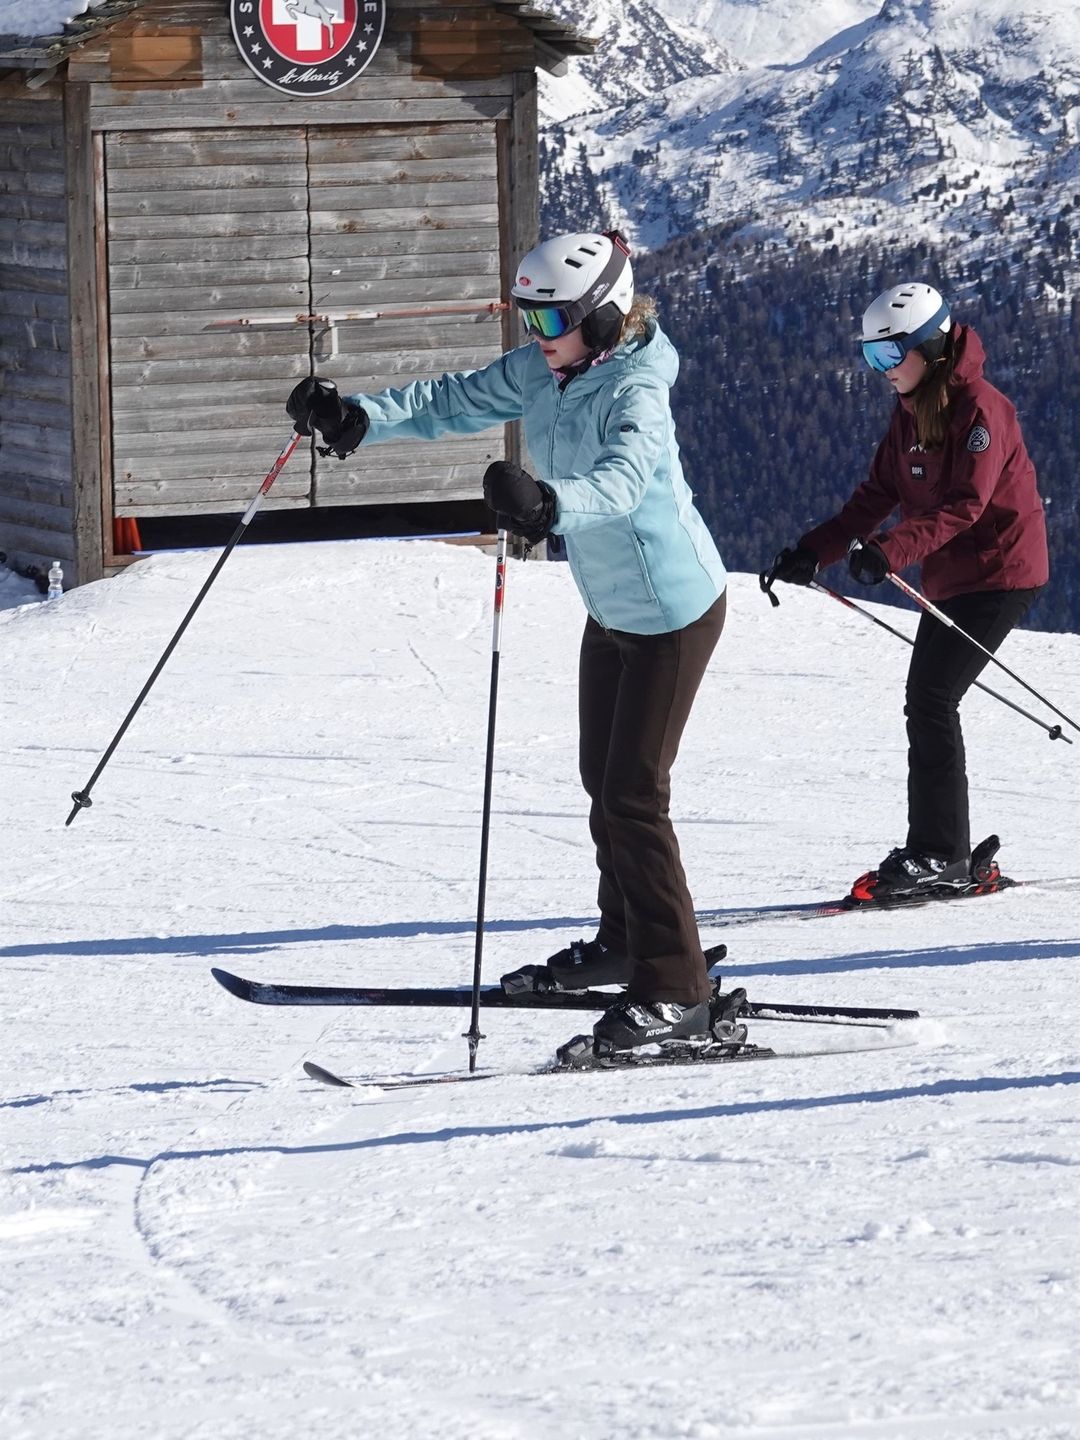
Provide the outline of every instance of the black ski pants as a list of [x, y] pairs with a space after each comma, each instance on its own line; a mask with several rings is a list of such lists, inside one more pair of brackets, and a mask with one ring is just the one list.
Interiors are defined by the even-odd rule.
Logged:
[[634, 1000], [694, 1003], [708, 998], [710, 989], [696, 919], [669, 813], [671, 770], [696, 693], [723, 627], [726, 611], [726, 593], [698, 620], [672, 633], [643, 635], [605, 629], [589, 618], [582, 638], [579, 675], [580, 773], [591, 802], [590, 825], [600, 873], [598, 897], [601, 918], [597, 939], [635, 961], [628, 993]]
[[[959, 716], [959, 702], [990, 661], [987, 656], [952, 629], [924, 611], [918, 627], [908, 673], [905, 711], [909, 744], [907, 845], [921, 854], [951, 862], [968, 857], [971, 847], [965, 750]], [[970, 593], [937, 603], [937, 608], [993, 653], [1027, 612], [1039, 589]]]

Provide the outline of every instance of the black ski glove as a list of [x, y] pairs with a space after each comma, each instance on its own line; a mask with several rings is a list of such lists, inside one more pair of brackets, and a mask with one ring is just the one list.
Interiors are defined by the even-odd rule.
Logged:
[[786, 547], [775, 556], [770, 576], [771, 579], [778, 579], [787, 583], [804, 586], [809, 585], [816, 575], [818, 563], [817, 555], [807, 547], [799, 545], [795, 547]]
[[488, 466], [484, 476], [483, 491], [485, 502], [496, 514], [499, 527], [511, 530], [534, 546], [546, 537], [555, 521], [557, 506], [554, 492], [511, 461], [497, 461]]
[[318, 448], [321, 455], [327, 456], [332, 453], [341, 459], [347, 458], [361, 443], [369, 427], [369, 417], [361, 407], [341, 397], [334, 382], [314, 376], [302, 380], [291, 392], [285, 407], [299, 434], [310, 435], [313, 428], [319, 433], [327, 444]]
[[868, 542], [852, 552], [849, 558], [849, 571], [860, 584], [873, 585], [882, 583], [890, 572], [890, 565], [882, 549], [874, 542]]

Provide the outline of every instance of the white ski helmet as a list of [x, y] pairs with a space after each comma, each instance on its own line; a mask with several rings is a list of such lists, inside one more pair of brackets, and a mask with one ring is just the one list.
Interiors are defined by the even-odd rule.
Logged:
[[949, 305], [934, 287], [924, 283], [907, 282], [890, 288], [877, 297], [865, 311], [862, 320], [862, 345], [864, 357], [871, 368], [883, 373], [901, 363], [907, 353], [917, 348], [928, 361], [937, 360], [942, 355], [952, 324]]
[[554, 237], [529, 250], [519, 265], [511, 293], [528, 329], [545, 338], [556, 338], [580, 326], [591, 316], [597, 317], [582, 333], [589, 345], [604, 343], [610, 331], [617, 335], [622, 318], [630, 312], [635, 294], [629, 248], [623, 236], [616, 230], [601, 233], [590, 232]]

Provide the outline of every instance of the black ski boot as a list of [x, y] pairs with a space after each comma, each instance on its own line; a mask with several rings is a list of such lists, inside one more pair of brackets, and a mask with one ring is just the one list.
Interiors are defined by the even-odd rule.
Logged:
[[506, 994], [579, 991], [612, 984], [626, 985], [631, 978], [633, 963], [629, 957], [601, 944], [598, 940], [578, 940], [549, 958], [545, 965], [528, 965], [502, 976], [500, 982]]
[[659, 1046], [661, 1050], [695, 1051], [711, 1043], [709, 1002], [687, 1005], [668, 1002], [645, 1003], [624, 999], [611, 1006], [594, 1026], [592, 1035], [577, 1035], [557, 1050], [557, 1065], [569, 1068], [601, 1068], [613, 1065], [633, 1063], [642, 1053], [642, 1047]]
[[557, 1068], [600, 1069], [744, 1058], [774, 1053], [747, 1042], [747, 1026], [740, 1018], [746, 1003], [746, 990], [740, 987], [727, 994], [715, 990], [709, 1002], [693, 1005], [681, 1005], [668, 1002], [640, 1003], [623, 998], [608, 1009], [595, 1026], [592, 1034], [576, 1036], [557, 1050]]
[[852, 888], [851, 899], [857, 904], [887, 904], [912, 898], [922, 894], [932, 895], [967, 888], [971, 882], [971, 861], [969, 857], [953, 862], [924, 855], [907, 846], [893, 849], [877, 869], [859, 877]]
[[969, 858], [951, 863], [921, 855], [908, 847], [893, 850], [879, 868], [859, 877], [846, 901], [850, 907], [865, 905], [900, 905], [928, 899], [948, 899], [962, 896], [990, 894], [1014, 884], [1002, 874], [995, 858], [1001, 842], [997, 835], [991, 835], [977, 845]]
[[680, 1040], [706, 1041], [710, 1035], [711, 1018], [709, 1001], [686, 1005], [673, 1002], [658, 1002], [646, 1003], [623, 999], [610, 1006], [593, 1028], [594, 1053], [600, 1057], [637, 1049], [642, 1046]]

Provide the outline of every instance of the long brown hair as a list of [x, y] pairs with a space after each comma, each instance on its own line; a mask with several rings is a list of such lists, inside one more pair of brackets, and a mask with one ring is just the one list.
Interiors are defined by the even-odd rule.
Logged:
[[635, 292], [631, 309], [625, 318], [616, 344], [620, 344], [634, 338], [645, 339], [651, 327], [651, 322], [655, 321], [657, 314], [657, 305], [652, 297]]
[[949, 392], [954, 380], [957, 357], [956, 347], [950, 334], [941, 357], [929, 363], [928, 371], [919, 385], [910, 395], [918, 442], [924, 450], [938, 450], [943, 448], [948, 430], [948, 416]]

